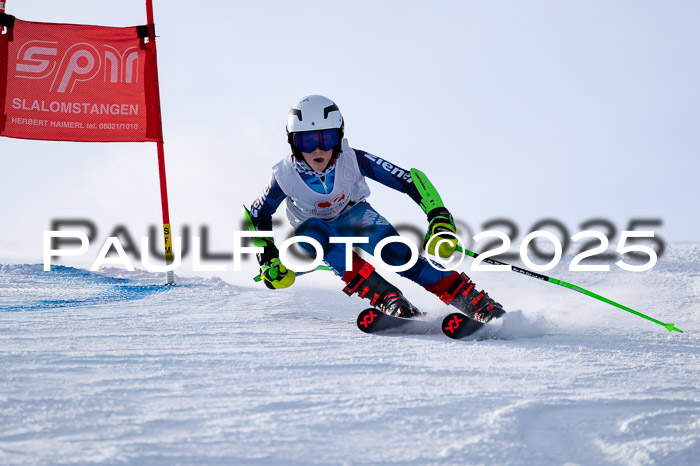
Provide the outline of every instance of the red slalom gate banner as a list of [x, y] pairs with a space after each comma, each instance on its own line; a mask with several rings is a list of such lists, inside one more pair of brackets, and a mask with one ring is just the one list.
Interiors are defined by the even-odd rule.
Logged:
[[106, 142], [162, 141], [162, 134], [158, 92], [155, 41], [144, 41], [150, 35], [146, 26], [123, 28], [21, 21], [12, 17], [8, 32], [0, 37], [0, 104], [4, 105], [0, 129], [0, 136], [29, 139], [65, 141]]
[[157, 148], [167, 279], [167, 284], [174, 284], [174, 264], [168, 202], [157, 65], [156, 40], [152, 0], [145, 0], [148, 25], [123, 28], [21, 21], [5, 13], [6, 1], [0, 0], [0, 107], [0, 136], [29, 139], [84, 142], [134, 142], [155, 141]]

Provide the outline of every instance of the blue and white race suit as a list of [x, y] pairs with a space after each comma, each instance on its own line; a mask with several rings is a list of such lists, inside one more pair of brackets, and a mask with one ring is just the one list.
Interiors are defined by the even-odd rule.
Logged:
[[[410, 172], [381, 158], [361, 150], [351, 148], [344, 138], [342, 148], [334, 167], [323, 179], [298, 172], [294, 167], [291, 154], [274, 166], [272, 176], [261, 194], [251, 206], [251, 217], [257, 230], [272, 231], [272, 217], [282, 202], [286, 202], [287, 216], [297, 235], [312, 237], [322, 245], [325, 262], [342, 278], [345, 273], [345, 244], [329, 242], [329, 237], [367, 237], [369, 242], [356, 245], [372, 255], [378, 242], [387, 237], [399, 235], [394, 227], [365, 200], [371, 194], [365, 177], [408, 195], [419, 205], [421, 197], [413, 183]], [[431, 286], [451, 274], [440, 270], [433, 267], [421, 256], [416, 264], [400, 274], [422, 286]], [[382, 249], [382, 260], [389, 265], [403, 265], [409, 261], [411, 254], [409, 247], [403, 243], [391, 242]], [[316, 252], [310, 244], [301, 242], [298, 246], [312, 258]]]

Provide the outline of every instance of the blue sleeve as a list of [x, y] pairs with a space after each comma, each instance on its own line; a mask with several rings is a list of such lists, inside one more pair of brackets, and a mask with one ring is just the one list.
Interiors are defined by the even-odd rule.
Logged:
[[402, 168], [379, 157], [361, 150], [354, 149], [361, 174], [386, 186], [409, 195], [416, 203], [420, 205], [421, 197], [411, 178], [410, 171]]
[[286, 196], [275, 179], [274, 175], [272, 175], [263, 190], [261, 194], [253, 203], [250, 208], [251, 218], [257, 231], [272, 231], [272, 216]]

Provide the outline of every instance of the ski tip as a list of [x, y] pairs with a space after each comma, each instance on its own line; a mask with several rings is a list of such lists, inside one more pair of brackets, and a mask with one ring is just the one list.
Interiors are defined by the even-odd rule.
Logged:
[[360, 330], [366, 333], [372, 333], [375, 321], [377, 319], [379, 311], [373, 308], [369, 308], [364, 310], [358, 315], [357, 320], [357, 325]]
[[451, 313], [444, 318], [442, 322], [442, 330], [445, 335], [450, 338], [455, 339], [459, 339], [459, 331], [460, 327], [467, 318], [464, 314], [458, 313]]
[[449, 314], [442, 319], [442, 331], [445, 336], [454, 339], [462, 339], [472, 334], [484, 325], [484, 324], [471, 319], [462, 313], [458, 312]]

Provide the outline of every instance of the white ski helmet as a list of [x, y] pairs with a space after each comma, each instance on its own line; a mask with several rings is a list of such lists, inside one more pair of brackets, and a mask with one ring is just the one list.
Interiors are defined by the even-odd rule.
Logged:
[[288, 118], [286, 128], [289, 143], [295, 156], [301, 157], [301, 154], [294, 144], [293, 138], [294, 133], [313, 131], [319, 131], [329, 129], [337, 129], [339, 132], [338, 144], [334, 147], [334, 153], [340, 153], [341, 143], [344, 133], [344, 121], [341, 113], [337, 105], [331, 100], [323, 96], [317, 95], [309, 95], [301, 99], [292, 106], [288, 114]]

